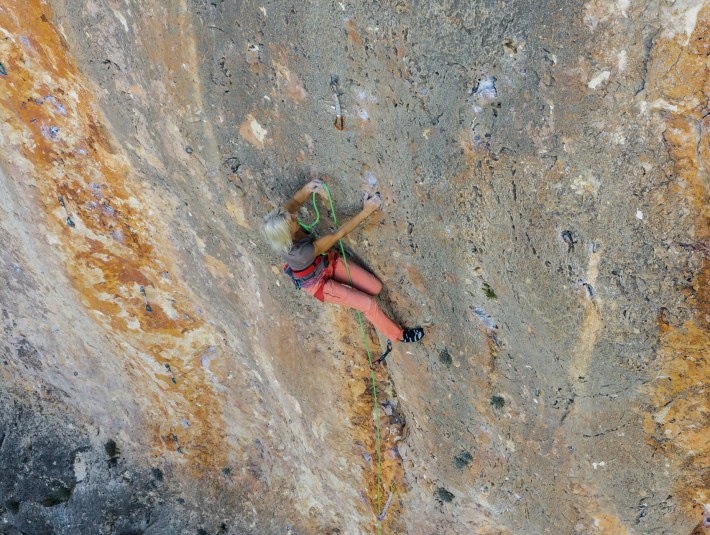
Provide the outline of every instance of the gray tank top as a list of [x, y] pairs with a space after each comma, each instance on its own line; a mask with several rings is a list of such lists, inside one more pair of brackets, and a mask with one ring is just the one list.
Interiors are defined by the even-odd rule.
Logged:
[[285, 262], [295, 271], [301, 271], [305, 269], [313, 263], [316, 257], [315, 251], [314, 240], [314, 236], [308, 236], [306, 237], [294, 242], [288, 253], [282, 256]]

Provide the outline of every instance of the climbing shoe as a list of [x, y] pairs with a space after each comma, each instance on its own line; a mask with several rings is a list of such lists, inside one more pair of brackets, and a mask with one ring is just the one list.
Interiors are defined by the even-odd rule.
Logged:
[[417, 342], [424, 337], [424, 332], [422, 328], [418, 327], [417, 328], [407, 329], [403, 330], [403, 337], [402, 341], [406, 343]]

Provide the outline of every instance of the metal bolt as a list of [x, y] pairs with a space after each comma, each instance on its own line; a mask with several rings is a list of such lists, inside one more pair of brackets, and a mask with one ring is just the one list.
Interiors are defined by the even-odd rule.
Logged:
[[76, 226], [75, 225], [70, 216], [67, 209], [62, 196], [60, 194], [57, 199], [64, 210], [66, 215], [66, 221], [69, 227], [73, 228]]
[[147, 297], [144, 286], [140, 286], [140, 291], [144, 298], [146, 311], [148, 312], [152, 312], [152, 308], [148, 302]]
[[181, 454], [183, 453], [183, 452], [179, 444], [179, 441], [177, 435], [173, 433], [172, 436], [172, 437], [175, 442], [177, 446], [177, 452]]
[[173, 383], [177, 385], [176, 380], [169, 364], [167, 363], [165, 363], [165, 367], [167, 370], [170, 376]]

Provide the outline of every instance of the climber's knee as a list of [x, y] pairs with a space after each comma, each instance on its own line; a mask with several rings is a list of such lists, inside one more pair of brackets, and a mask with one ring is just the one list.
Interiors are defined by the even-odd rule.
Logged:
[[366, 315], [371, 316], [377, 314], [379, 310], [379, 306], [374, 296], [369, 296], [367, 300], [367, 307], [365, 311]]
[[381, 281], [375, 277], [373, 277], [374, 281], [373, 285], [374, 295], [378, 295], [382, 291], [383, 285]]

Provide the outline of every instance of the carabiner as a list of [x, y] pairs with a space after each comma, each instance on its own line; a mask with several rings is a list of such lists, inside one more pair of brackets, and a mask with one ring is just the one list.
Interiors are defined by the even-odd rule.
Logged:
[[387, 343], [387, 348], [385, 352], [376, 360], [371, 364], [370, 369], [374, 371], [379, 364], [383, 362], [392, 349], [392, 342], [388, 338]]
[[382, 521], [385, 517], [395, 491], [395, 482], [393, 481], [390, 488], [390, 494], [388, 499], [382, 511], [377, 517], [378, 521]]

